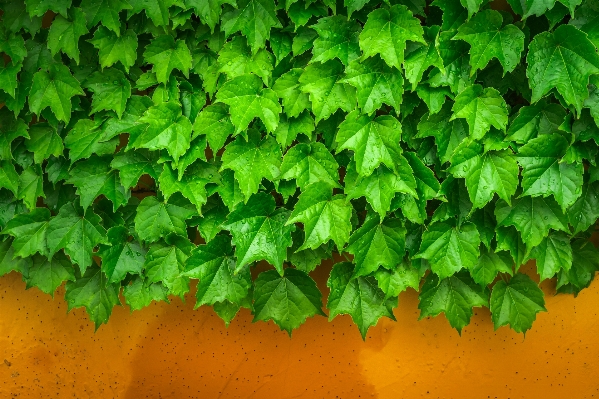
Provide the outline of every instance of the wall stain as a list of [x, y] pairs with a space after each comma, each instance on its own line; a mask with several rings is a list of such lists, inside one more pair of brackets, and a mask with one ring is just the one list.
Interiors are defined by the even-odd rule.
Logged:
[[[494, 333], [488, 309], [477, 309], [470, 325], [463, 330], [461, 338], [442, 316], [418, 321], [417, 293], [411, 289], [401, 294], [399, 306], [395, 312], [398, 323], [385, 319], [369, 332], [365, 343], [347, 315], [329, 322], [323, 317], [311, 318], [290, 338], [272, 323], [251, 323], [252, 315], [244, 309], [227, 329], [210, 308], [193, 309], [195, 298], [189, 293], [184, 303], [175, 297], [170, 304], [160, 303], [130, 314], [127, 307], [116, 307], [109, 323], [101, 327], [95, 335], [83, 309], [76, 309], [67, 315], [63, 287], [59, 288], [55, 300], [34, 288], [26, 291], [19, 274], [12, 273], [0, 279], [0, 398], [6, 398], [255, 398], [460, 398], [590, 398], [599, 396], [599, 354], [597, 305], [599, 301], [599, 283], [595, 283], [576, 298], [565, 295], [554, 296], [555, 289], [551, 282], [543, 282], [549, 313], [542, 313], [525, 338], [504, 327]], [[332, 264], [326, 263], [311, 274], [327, 296], [326, 280]]]

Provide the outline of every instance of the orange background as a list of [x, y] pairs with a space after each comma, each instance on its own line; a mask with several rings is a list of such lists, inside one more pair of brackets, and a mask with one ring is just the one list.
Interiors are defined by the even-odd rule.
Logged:
[[[127, 307], [116, 307], [110, 321], [96, 332], [82, 308], [67, 314], [63, 288], [59, 289], [54, 300], [35, 288], [27, 291], [19, 275], [14, 272], [0, 279], [0, 398], [231, 398], [512, 398], [590, 398], [599, 396], [599, 283], [595, 282], [577, 298], [569, 295], [553, 296], [554, 288], [549, 281], [542, 283], [549, 312], [540, 314], [525, 338], [504, 327], [494, 333], [488, 310], [479, 309], [460, 337], [448, 324], [444, 316], [418, 321], [417, 293], [412, 289], [401, 294], [399, 306], [395, 312], [398, 322], [382, 319], [364, 343], [348, 315], [329, 322], [323, 317], [311, 318], [290, 338], [270, 322], [252, 324], [250, 312], [243, 310], [227, 329], [210, 308], [193, 309], [195, 298], [189, 294], [184, 305], [177, 297], [170, 304], [160, 303], [130, 314]], [[324, 291], [330, 263], [311, 273]]]

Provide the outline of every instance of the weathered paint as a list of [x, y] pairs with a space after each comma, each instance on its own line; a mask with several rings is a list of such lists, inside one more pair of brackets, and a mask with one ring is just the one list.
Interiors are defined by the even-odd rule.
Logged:
[[[250, 312], [242, 312], [227, 330], [210, 308], [193, 309], [194, 299], [190, 294], [185, 305], [177, 298], [170, 304], [156, 304], [132, 314], [124, 307], [115, 309], [112, 319], [95, 333], [83, 310], [78, 309], [67, 315], [61, 287], [54, 300], [36, 289], [26, 291], [19, 275], [13, 273], [0, 279], [0, 398], [218, 398], [460, 398], [587, 398], [599, 396], [599, 283], [595, 283], [576, 298], [568, 295], [553, 296], [550, 282], [543, 283], [549, 313], [542, 313], [525, 339], [505, 327], [494, 333], [488, 310], [478, 310], [461, 337], [449, 327], [444, 316], [418, 321], [417, 294], [412, 290], [402, 294], [395, 314], [398, 322], [384, 320], [371, 330], [365, 343], [347, 315], [329, 323], [324, 317], [312, 318], [290, 337], [271, 323], [251, 323]], [[330, 266], [324, 266], [314, 275], [323, 289]]]

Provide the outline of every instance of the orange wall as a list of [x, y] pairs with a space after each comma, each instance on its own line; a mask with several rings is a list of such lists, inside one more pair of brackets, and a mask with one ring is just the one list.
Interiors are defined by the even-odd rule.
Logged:
[[[599, 396], [599, 282], [595, 283], [576, 298], [564, 295], [554, 296], [550, 281], [543, 284], [549, 313], [542, 313], [525, 339], [505, 327], [494, 333], [488, 310], [479, 310], [460, 338], [443, 317], [418, 321], [417, 294], [412, 290], [402, 294], [395, 314], [399, 322], [384, 320], [371, 330], [365, 343], [347, 315], [329, 323], [324, 317], [312, 318], [289, 338], [271, 323], [252, 324], [249, 312], [243, 312], [227, 329], [209, 307], [193, 311], [194, 297], [188, 296], [186, 304], [175, 298], [171, 304], [155, 304], [131, 315], [126, 307], [115, 309], [110, 323], [101, 327], [96, 335], [82, 308], [67, 314], [62, 288], [54, 299], [35, 289], [25, 291], [19, 275], [13, 273], [0, 279], [0, 398], [215, 398], [448, 398], [590, 398]], [[330, 266], [322, 266], [315, 277], [322, 289]]]

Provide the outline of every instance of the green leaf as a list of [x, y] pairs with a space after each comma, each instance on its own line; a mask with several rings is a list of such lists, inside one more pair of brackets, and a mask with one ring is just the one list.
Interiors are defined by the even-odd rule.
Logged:
[[349, 314], [354, 322], [358, 327], [364, 340], [369, 328], [377, 324], [378, 320], [384, 316], [394, 320], [393, 308], [397, 306], [397, 298], [386, 298], [384, 293], [378, 286], [374, 277], [365, 277], [351, 278], [354, 274], [354, 266], [348, 262], [342, 262], [335, 265], [332, 270], [326, 285], [331, 289], [327, 302], [327, 307], [329, 310], [329, 321], [340, 314]]
[[505, 73], [513, 71], [520, 61], [520, 56], [524, 48], [524, 41], [525, 35], [517, 26], [510, 24], [503, 25], [503, 17], [498, 11], [492, 10], [485, 10], [478, 13], [469, 21], [459, 27], [457, 35], [452, 39], [466, 41], [471, 45], [470, 54], [470, 59], [472, 67], [469, 75], [473, 75], [477, 70], [485, 68], [491, 59], [496, 58], [501, 64]]
[[80, 57], [79, 56], [80, 51], [78, 45], [79, 38], [87, 33], [88, 29], [86, 25], [86, 15], [81, 8], [72, 8], [68, 19], [60, 15], [56, 16], [49, 30], [48, 37], [48, 46], [53, 56], [60, 50], [79, 64]]
[[123, 10], [128, 10], [132, 8], [128, 2], [123, 0], [82, 0], [81, 4], [81, 8], [87, 19], [87, 27], [91, 28], [100, 23], [104, 26], [113, 31], [118, 37], [120, 34], [120, 25], [119, 12]]
[[553, 33], [544, 32], [536, 36], [530, 44], [527, 59], [527, 73], [532, 91], [532, 103], [537, 102], [551, 90], [556, 87], [558, 93], [563, 97], [566, 103], [573, 106], [580, 115], [584, 100], [588, 97], [587, 86], [589, 82], [589, 75], [599, 74], [599, 56], [593, 43], [588, 39], [587, 35], [571, 25], [561, 25]]
[[103, 110], [114, 110], [121, 119], [126, 107], [127, 101], [131, 95], [131, 86], [129, 81], [123, 73], [117, 69], [109, 68], [101, 72], [95, 72], [86, 79], [85, 86], [93, 92], [92, 108], [90, 114]]
[[409, 42], [406, 49], [407, 53], [404, 62], [404, 67], [407, 80], [412, 84], [412, 90], [416, 89], [416, 86], [420, 83], [425, 72], [432, 66], [437, 67], [439, 70], [444, 71], [443, 59], [441, 57], [439, 50], [439, 26], [435, 25], [423, 28], [426, 43], [418, 42]]
[[304, 224], [305, 240], [299, 250], [302, 250], [307, 248], [314, 249], [332, 239], [340, 251], [349, 239], [350, 232], [352, 228], [350, 222], [352, 211], [351, 205], [341, 196], [337, 195], [333, 196], [331, 186], [325, 183], [319, 182], [309, 185], [300, 195], [299, 200], [288, 220], [287, 224], [300, 222]]
[[559, 133], [550, 135], [543, 135], [531, 140], [519, 150], [518, 161], [522, 168], [522, 195], [539, 196], [547, 197], [552, 194], [564, 211], [580, 197], [583, 180], [583, 164], [575, 163], [571, 164], [563, 162], [561, 158], [565, 155], [568, 143]]
[[469, 324], [472, 316], [474, 307], [489, 307], [489, 291], [487, 287], [482, 287], [476, 284], [467, 271], [461, 271], [453, 276], [441, 279], [433, 273], [429, 274], [421, 290], [418, 307], [421, 311], [419, 319], [429, 316], [436, 316], [443, 312], [452, 327], [456, 329], [460, 335], [463, 328]]
[[0, 89], [2, 90], [13, 98], [15, 98], [16, 94], [16, 90], [18, 85], [18, 74], [22, 68], [22, 64], [12, 64], [14, 63], [3, 65], [5, 63], [3, 62], [0, 70]]
[[513, 119], [507, 132], [507, 136], [506, 140], [510, 140], [515, 141], [520, 144], [525, 144], [540, 133], [549, 135], [557, 132], [566, 115], [564, 108], [558, 104], [549, 103], [543, 99], [533, 105], [522, 107], [518, 112], [517, 116]]
[[129, 144], [136, 148], [147, 148], [151, 150], [166, 149], [173, 158], [176, 164], [179, 159], [190, 147], [192, 125], [188, 118], [183, 115], [181, 107], [178, 103], [172, 102], [165, 102], [148, 108], [138, 120], [139, 124], [147, 124], [147, 128], [136, 138]]
[[133, 151], [122, 152], [116, 153], [110, 165], [112, 168], [119, 171], [119, 176], [121, 184], [127, 189], [136, 186], [141, 176], [147, 174], [155, 180], [158, 179], [159, 168], [156, 164], [157, 158], [154, 154], [149, 151], [142, 149]]
[[32, 258], [18, 258], [13, 259], [14, 251], [13, 247], [11, 245], [11, 241], [9, 238], [8, 240], [0, 241], [0, 276], [6, 275], [12, 271], [16, 271], [22, 273], [26, 272], [32, 264]]
[[396, 172], [381, 164], [370, 176], [360, 177], [357, 172], [353, 161], [346, 170], [346, 175], [344, 179], [345, 187], [345, 193], [350, 200], [364, 196], [373, 209], [383, 218], [389, 210], [393, 199], [396, 193], [404, 193], [417, 198], [418, 194], [416, 191], [416, 181], [413, 175], [414, 173], [407, 161], [402, 155], [397, 160]]
[[471, 268], [476, 264], [479, 256], [479, 252], [480, 236], [474, 224], [470, 223], [465, 223], [460, 226], [454, 226], [445, 222], [436, 222], [428, 227], [428, 228], [423, 234], [419, 252], [414, 258], [420, 258], [428, 260], [431, 265], [431, 270], [442, 279], [452, 276], [463, 268]]
[[12, 142], [19, 137], [30, 138], [28, 132], [30, 126], [21, 119], [17, 118], [4, 107], [0, 112], [0, 160], [6, 160], [8, 161], [13, 159], [12, 152]]
[[251, 196], [246, 204], [241, 204], [227, 216], [227, 221], [221, 226], [231, 232], [237, 260], [236, 272], [240, 271], [244, 266], [254, 261], [265, 260], [274, 266], [281, 275], [283, 275], [283, 263], [287, 257], [287, 248], [292, 246], [291, 233], [296, 227], [286, 225], [290, 212], [283, 208], [275, 210], [276, 206], [274, 198], [269, 193], [260, 193]]
[[326, 316], [322, 309], [322, 296], [315, 283], [306, 273], [292, 268], [286, 268], [284, 276], [280, 276], [278, 272], [274, 270], [267, 271], [260, 273], [254, 283], [254, 321], [260, 320], [265, 321], [272, 320], [283, 330], [287, 331], [290, 336], [293, 329], [298, 328], [309, 317], [317, 315]]
[[417, 126], [418, 132], [417, 138], [434, 137], [438, 154], [442, 163], [448, 162], [451, 158], [460, 144], [468, 137], [468, 127], [466, 121], [459, 119], [452, 119], [451, 103], [445, 103], [439, 113], [433, 114], [425, 113]]
[[317, 23], [311, 26], [318, 34], [318, 38], [314, 41], [313, 56], [311, 62], [319, 62], [323, 63], [334, 58], [338, 58], [347, 67], [351, 62], [360, 56], [360, 47], [358, 41], [358, 37], [361, 26], [354, 21], [350, 21], [342, 15], [336, 15], [335, 16], [320, 18]]
[[389, 66], [399, 69], [404, 60], [404, 54], [407, 41], [426, 43], [423, 37], [424, 33], [423, 29], [419, 20], [413, 16], [406, 6], [402, 5], [395, 5], [388, 9], [382, 8], [374, 10], [369, 14], [363, 30], [360, 34], [359, 43], [363, 53], [362, 58], [364, 59], [372, 56], [379, 53], [381, 57]]
[[217, 101], [224, 103], [230, 106], [229, 111], [231, 115], [231, 120], [236, 129], [235, 134], [239, 134], [242, 131], [246, 130], [253, 119], [257, 117], [263, 122], [269, 132], [273, 132], [276, 128], [279, 122], [279, 115], [282, 111], [276, 93], [271, 89], [267, 88], [263, 88], [263, 83], [258, 76], [251, 74], [246, 74], [230, 80], [223, 85], [216, 94]]
[[22, 172], [18, 179], [18, 185], [17, 198], [22, 199], [27, 208], [31, 210], [35, 208], [39, 197], [46, 197], [43, 188], [43, 174], [41, 168], [37, 166], [30, 166]]
[[252, 284], [249, 267], [238, 268], [232, 250], [231, 237], [223, 235], [217, 235], [210, 243], [196, 247], [187, 261], [185, 275], [199, 279], [198, 290], [196, 294], [197, 299], [195, 308], [206, 304], [213, 305], [217, 302], [227, 301], [238, 304], [242, 302], [247, 296]]
[[434, 0], [431, 5], [438, 7], [442, 10], [442, 20], [443, 22], [441, 28], [444, 31], [449, 31], [458, 29], [470, 16], [467, 9], [462, 6], [462, 1], [458, 2], [453, 0]]
[[93, 157], [87, 160], [79, 162], [70, 170], [70, 177], [66, 182], [74, 185], [77, 189], [77, 193], [80, 197], [81, 205], [84, 210], [90, 206], [98, 196], [103, 195], [113, 203], [113, 209], [115, 210], [126, 203], [128, 201], [130, 194], [121, 184], [116, 171], [111, 169], [110, 164], [111, 160], [107, 158]]
[[152, 65], [152, 71], [156, 73], [156, 78], [159, 83], [167, 83], [171, 74], [174, 69], [179, 69], [187, 78], [192, 64], [192, 58], [189, 49], [183, 40], [176, 40], [170, 35], [161, 35], [153, 40], [145, 49], [143, 55], [144, 59]]
[[260, 48], [265, 48], [265, 42], [269, 39], [271, 28], [283, 28], [276, 15], [276, 7], [273, 0], [237, 0], [237, 9], [226, 13], [222, 17], [221, 24], [227, 38], [233, 33], [240, 31], [246, 37], [254, 55]]
[[67, 302], [69, 311], [76, 307], [85, 307], [90, 319], [94, 322], [96, 331], [102, 324], [107, 323], [114, 306], [121, 305], [119, 297], [120, 285], [108, 283], [107, 279], [99, 267], [95, 266], [89, 268], [83, 276], [77, 278], [73, 281], [67, 281], [65, 299]]
[[593, 280], [596, 273], [599, 269], [599, 252], [591, 242], [579, 239], [572, 242], [572, 265], [569, 270], [563, 269], [558, 272], [557, 285], [556, 289], [558, 293], [573, 293], [576, 297], [581, 290], [588, 287]]
[[87, 268], [93, 264], [92, 257], [94, 248], [101, 243], [106, 243], [106, 231], [101, 225], [101, 219], [90, 207], [83, 213], [74, 203], [68, 203], [61, 207], [59, 213], [50, 220], [46, 232], [46, 237], [50, 258], [60, 249], [64, 249], [64, 252], [70, 257], [71, 261], [79, 266], [79, 269], [84, 275]]
[[467, 88], [458, 95], [452, 108], [453, 114], [450, 120], [458, 118], [465, 118], [468, 124], [470, 136], [475, 140], [482, 139], [492, 126], [497, 129], [505, 131], [508, 120], [508, 112], [506, 102], [497, 90], [493, 88], [484, 88], [480, 85], [476, 84]]
[[402, 131], [400, 122], [390, 115], [378, 116], [380, 117], [361, 115], [357, 110], [347, 115], [344, 122], [340, 125], [336, 138], [338, 145], [336, 151], [339, 152], [345, 149], [350, 149], [354, 151], [354, 156], [358, 173], [362, 176], [367, 176], [371, 174], [375, 168], [382, 163], [391, 169], [395, 171], [395, 159], [399, 158], [402, 152], [399, 143]]
[[215, 27], [218, 22], [219, 22], [222, 10], [222, 5], [227, 4], [236, 5], [236, 0], [183, 0], [187, 8], [193, 8], [196, 15], [198, 15], [201, 21], [209, 26], [213, 32]]
[[127, 0], [132, 7], [133, 8], [128, 10], [128, 16], [133, 15], [145, 11], [146, 15], [150, 18], [153, 24], [157, 26], [169, 26], [170, 19], [169, 8], [172, 6], [177, 6], [181, 8], [186, 8], [181, 0]]
[[235, 179], [239, 182], [239, 186], [244, 196], [246, 201], [254, 194], [258, 192], [259, 184], [263, 178], [267, 178], [272, 181], [276, 179], [280, 173], [281, 154], [280, 148], [273, 137], [268, 137], [261, 140], [260, 135], [257, 131], [250, 130], [247, 141], [241, 135], [226, 147], [224, 154], [223, 152], [221, 170], [230, 169], [234, 171]]
[[544, 237], [548, 235], [550, 229], [559, 230], [567, 232], [567, 220], [556, 201], [551, 198], [546, 198], [525, 196], [518, 199], [513, 200], [511, 206], [503, 201], [497, 202], [495, 212], [498, 227], [505, 226], [514, 226], [520, 233], [524, 242], [529, 249], [540, 244]]
[[310, 102], [309, 95], [301, 91], [299, 79], [303, 72], [303, 69], [297, 68], [293, 68], [277, 79], [272, 88], [280, 99], [282, 100], [284, 110], [288, 117], [297, 117], [306, 109], [310, 108]]
[[555, 4], [555, 0], [507, 0], [511, 7], [514, 12], [520, 15], [524, 18], [526, 18], [532, 15], [541, 16], [549, 10], [553, 8]]
[[145, 273], [148, 279], [147, 283], [153, 283], [162, 282], [169, 289], [169, 293], [175, 295], [182, 296], [189, 291], [189, 279], [183, 275], [186, 262], [190, 255], [194, 245], [186, 238], [173, 234], [167, 236], [165, 241], [160, 241], [151, 245], [147, 253], [144, 265]]
[[551, 278], [561, 269], [568, 271], [572, 265], [572, 249], [570, 243], [570, 238], [561, 232], [557, 232], [550, 234], [542, 240], [540, 244], [532, 249], [528, 257], [536, 260], [536, 265], [541, 281], [545, 279]]
[[320, 182], [325, 182], [329, 184], [333, 187], [340, 187], [339, 182], [338, 165], [335, 159], [323, 144], [317, 142], [310, 144], [298, 144], [288, 150], [283, 159], [280, 169], [280, 179], [296, 179], [297, 184], [302, 190], [310, 184]]
[[496, 329], [509, 324], [514, 331], [524, 333], [531, 328], [538, 312], [546, 311], [545, 306], [544, 295], [538, 285], [525, 274], [518, 273], [507, 282], [501, 281], [495, 284], [491, 295], [490, 306], [493, 323]]
[[110, 31], [101, 25], [95, 32], [93, 38], [88, 41], [99, 50], [99, 54], [100, 64], [102, 68], [110, 67], [118, 62], [121, 63], [127, 72], [134, 65], [137, 58], [137, 53], [138, 41], [137, 36], [134, 31], [129, 29], [119, 36], [115, 33]]
[[403, 87], [403, 78], [399, 70], [390, 67], [378, 56], [361, 61], [353, 61], [346, 70], [346, 76], [341, 82], [348, 83], [356, 88], [357, 94], [358, 105], [363, 112], [369, 115], [378, 110], [385, 104], [393, 107], [398, 115], [402, 101]]
[[157, 241], [161, 237], [166, 237], [170, 232], [184, 236], [186, 235], [186, 225], [185, 221], [194, 215], [196, 211], [194, 207], [183, 201], [178, 196], [174, 196], [167, 202], [160, 202], [154, 196], [150, 196], [143, 199], [137, 208], [135, 219], [135, 229], [141, 240], [149, 242]]
[[27, 150], [34, 153], [34, 162], [40, 164], [51, 156], [58, 157], [62, 155], [64, 148], [62, 138], [57, 133], [55, 129], [49, 125], [44, 123], [40, 123], [29, 126], [29, 139], [24, 142]]
[[348, 247], [344, 250], [354, 255], [355, 266], [353, 277], [367, 276], [376, 271], [380, 265], [381, 266], [392, 271], [401, 262], [405, 253], [405, 242], [406, 230], [400, 219], [389, 218], [382, 221], [377, 215], [366, 221], [363, 225], [352, 234], [349, 240]]
[[122, 226], [117, 226], [109, 229], [107, 233], [107, 239], [110, 245], [101, 245], [97, 255], [102, 259], [101, 268], [108, 278], [108, 283], [116, 283], [122, 281], [128, 273], [137, 275], [141, 275], [145, 260], [146, 250], [137, 242], [128, 240], [129, 234], [128, 230]]
[[256, 54], [252, 54], [244, 38], [239, 36], [233, 38], [230, 42], [226, 43], [219, 52], [218, 61], [220, 65], [219, 72], [226, 73], [228, 80], [246, 74], [253, 73], [262, 78], [264, 84], [268, 85], [271, 77], [274, 64], [274, 59], [273, 55], [264, 49], [259, 50]]
[[23, 271], [23, 278], [26, 283], [26, 290], [35, 286], [45, 293], [53, 296], [57, 288], [65, 281], [75, 281], [75, 275], [73, 266], [67, 257], [62, 253], [58, 253], [51, 260], [43, 256], [37, 255], [32, 258], [32, 263], [27, 269]]
[[12, 247], [14, 251], [14, 257], [20, 257], [24, 258], [38, 253], [45, 256], [49, 254], [46, 242], [46, 234], [51, 215], [49, 210], [45, 208], [35, 208], [29, 213], [18, 214], [7, 223], [1, 233], [10, 235], [15, 238], [12, 243]]
[[349, 113], [355, 108], [356, 98], [356, 91], [354, 87], [342, 81], [344, 77], [344, 67], [339, 61], [331, 60], [323, 64], [319, 63], [315, 63], [309, 64], [299, 78], [300, 90], [305, 93], [308, 93], [316, 123], [323, 119], [327, 119], [339, 109]]
[[49, 67], [49, 71], [42, 70], [35, 73], [28, 99], [30, 110], [38, 116], [48, 105], [57, 119], [68, 123], [71, 115], [71, 98], [77, 95], [84, 95], [79, 83], [72, 75], [68, 68], [61, 64], [53, 64]]
[[379, 287], [385, 294], [386, 298], [390, 298], [397, 297], [402, 292], [406, 290], [410, 287], [417, 291], [419, 290], [420, 280], [425, 270], [422, 271], [418, 269], [408, 261], [405, 258], [401, 263], [390, 270], [383, 268], [379, 268], [374, 275], [377, 281]]
[[486, 286], [492, 283], [500, 272], [512, 275], [513, 260], [509, 253], [502, 251], [498, 252], [489, 250], [484, 246], [481, 250], [481, 254], [476, 264], [470, 268], [470, 273], [475, 283], [482, 286]]
[[310, 138], [312, 137], [315, 129], [314, 121], [311, 115], [308, 111], [304, 111], [296, 118], [288, 118], [284, 115], [281, 116], [281, 120], [274, 133], [278, 143], [285, 148], [289, 147], [298, 137], [300, 133]]
[[599, 20], [599, 5], [593, 1], [584, 1], [581, 6], [577, 8], [573, 19], [571, 19], [569, 23], [587, 34], [589, 39], [597, 46], [599, 42], [599, 29], [597, 23]]
[[581, 195], [572, 206], [568, 209], [567, 214], [570, 224], [574, 229], [574, 234], [585, 231], [595, 224], [599, 217], [599, 182], [583, 183]]
[[152, 301], [163, 301], [169, 303], [168, 296], [168, 290], [162, 283], [155, 283], [146, 285], [141, 277], [136, 276], [131, 284], [124, 287], [123, 292], [126, 304], [130, 306], [131, 312], [135, 310], [139, 310], [150, 305]]
[[234, 134], [235, 128], [231, 122], [227, 106], [223, 104], [213, 104], [206, 107], [199, 113], [194, 122], [193, 129], [192, 140], [201, 135], [205, 135], [212, 151], [217, 151], [221, 149], [230, 135]]
[[16, 196], [19, 189], [19, 176], [16, 171], [13, 164], [9, 161], [3, 159], [0, 163], [0, 188], [7, 188]]

